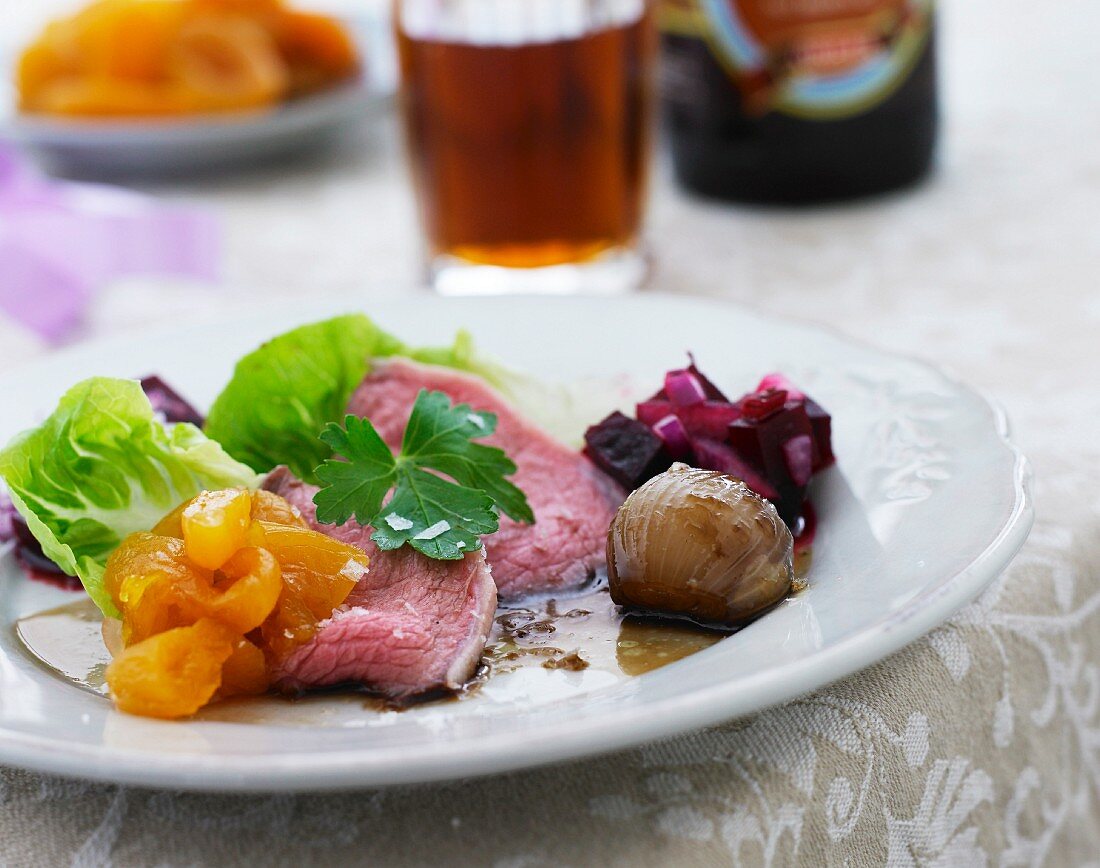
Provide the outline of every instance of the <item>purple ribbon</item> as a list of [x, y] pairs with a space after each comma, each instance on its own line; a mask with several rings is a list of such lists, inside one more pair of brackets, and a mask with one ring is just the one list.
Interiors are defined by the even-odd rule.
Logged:
[[214, 216], [192, 207], [169, 205], [139, 193], [104, 185], [53, 180], [36, 173], [25, 164], [10, 145], [0, 142], [0, 309], [49, 340], [58, 341], [73, 333], [100, 287], [117, 278], [141, 275], [165, 275], [217, 282], [221, 255], [221, 231]]

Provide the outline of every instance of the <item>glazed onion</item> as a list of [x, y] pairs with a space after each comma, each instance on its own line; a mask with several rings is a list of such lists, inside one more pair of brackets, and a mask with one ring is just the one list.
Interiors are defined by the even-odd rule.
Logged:
[[611, 597], [621, 605], [658, 613], [681, 615], [706, 623], [732, 626], [743, 625], [788, 594], [793, 576], [791, 534], [772, 504], [752, 492], [742, 481], [718, 472], [696, 469], [677, 463], [633, 492], [618, 511], [608, 534], [607, 553]]

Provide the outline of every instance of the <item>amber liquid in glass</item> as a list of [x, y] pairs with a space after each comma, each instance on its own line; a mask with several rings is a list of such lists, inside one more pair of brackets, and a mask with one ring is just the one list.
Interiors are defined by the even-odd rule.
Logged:
[[581, 37], [519, 45], [489, 45], [423, 40], [399, 31], [408, 149], [432, 256], [449, 255], [470, 262], [518, 268], [531, 268], [591, 260], [608, 250], [628, 247], [636, 241], [642, 215], [649, 130], [650, 82], [655, 39], [646, 13], [635, 22], [587, 33]]

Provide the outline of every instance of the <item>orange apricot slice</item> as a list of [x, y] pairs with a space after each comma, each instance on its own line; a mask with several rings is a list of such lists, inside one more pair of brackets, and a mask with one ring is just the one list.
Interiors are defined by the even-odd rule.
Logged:
[[237, 640], [232, 653], [223, 665], [221, 683], [218, 695], [224, 698], [241, 695], [255, 695], [265, 692], [269, 686], [270, 680], [263, 651], [246, 638], [242, 637]]
[[175, 628], [151, 637], [126, 649], [106, 668], [106, 681], [116, 705], [122, 711], [138, 715], [169, 719], [190, 716], [209, 701], [221, 685], [223, 664], [230, 658], [236, 648], [236, 637], [223, 626], [211, 620], [203, 619], [190, 626]]
[[251, 521], [252, 502], [250, 493], [243, 489], [229, 489], [211, 492], [203, 492], [192, 500], [183, 510], [181, 516], [181, 528], [187, 555], [193, 562], [207, 569], [219, 569], [235, 553], [245, 545]]
[[205, 608], [210, 617], [239, 633], [244, 634], [258, 627], [273, 612], [283, 587], [280, 565], [270, 552], [261, 548], [247, 547], [239, 550], [226, 562], [221, 571], [225, 578], [215, 584], [212, 595], [205, 603]]

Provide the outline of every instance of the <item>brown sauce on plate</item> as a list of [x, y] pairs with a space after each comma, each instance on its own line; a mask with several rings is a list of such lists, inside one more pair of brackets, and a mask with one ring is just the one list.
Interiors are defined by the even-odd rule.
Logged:
[[[730, 634], [682, 620], [627, 613], [613, 603], [606, 587], [598, 587], [568, 598], [545, 600], [499, 609], [477, 674], [458, 695], [430, 699], [430, 703], [461, 701], [477, 694], [488, 680], [529, 666], [558, 671], [561, 677], [575, 677], [590, 669], [631, 677], [651, 672], [709, 648]], [[112, 657], [103, 643], [101, 614], [87, 597], [80, 600], [19, 619], [12, 629], [31, 657], [55, 676], [106, 698], [105, 670]], [[396, 709], [384, 700], [347, 687], [338, 691], [320, 691], [293, 698], [274, 695], [220, 701], [200, 711], [198, 719], [245, 723], [271, 722], [274, 707], [281, 722], [321, 725], [337, 701], [358, 703], [362, 709], [380, 713]], [[807, 547], [796, 554], [794, 594], [804, 589], [812, 551]]]

